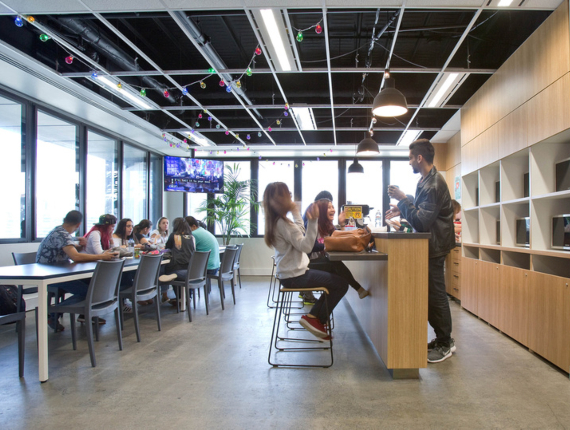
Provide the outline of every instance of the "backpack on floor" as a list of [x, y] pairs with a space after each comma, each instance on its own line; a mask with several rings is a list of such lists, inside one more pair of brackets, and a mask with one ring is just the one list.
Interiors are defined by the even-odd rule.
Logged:
[[[18, 288], [13, 285], [0, 285], [0, 315], [6, 315], [18, 312], [17, 308], [18, 294]], [[24, 299], [21, 299], [20, 310], [21, 312], [25, 312], [25, 307], [26, 307]]]

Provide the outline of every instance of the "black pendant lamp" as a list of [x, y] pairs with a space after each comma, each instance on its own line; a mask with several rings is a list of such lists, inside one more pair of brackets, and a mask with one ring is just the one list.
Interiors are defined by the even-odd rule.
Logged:
[[390, 77], [389, 69], [384, 73], [385, 82], [385, 86], [374, 99], [372, 111], [373, 115], [385, 117], [393, 117], [402, 115], [408, 111], [407, 102], [403, 94], [395, 88], [395, 80]]
[[357, 158], [355, 158], [353, 163], [348, 167], [348, 173], [358, 173], [363, 174], [364, 172], [363, 166], [360, 164], [358, 162]]
[[366, 154], [379, 153], [379, 148], [377, 143], [370, 137], [366, 137], [358, 144], [357, 149], [357, 154]]

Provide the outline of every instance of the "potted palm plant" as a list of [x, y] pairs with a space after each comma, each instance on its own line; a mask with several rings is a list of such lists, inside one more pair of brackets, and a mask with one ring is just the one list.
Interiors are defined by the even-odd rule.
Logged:
[[247, 216], [251, 207], [257, 212], [259, 208], [259, 202], [257, 202], [257, 192], [251, 179], [245, 180], [239, 180], [240, 166], [234, 163], [233, 166], [229, 165], [225, 165], [224, 183], [223, 193], [216, 195], [213, 201], [203, 203], [198, 211], [206, 214], [204, 221], [208, 223], [212, 223], [218, 226], [222, 236], [223, 245], [229, 245], [232, 235], [236, 235], [240, 236], [245, 235], [249, 236], [251, 229], [251, 224], [250, 217]]

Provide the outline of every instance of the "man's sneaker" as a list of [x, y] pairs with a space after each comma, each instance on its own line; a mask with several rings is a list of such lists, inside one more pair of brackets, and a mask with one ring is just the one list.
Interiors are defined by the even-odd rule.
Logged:
[[436, 347], [428, 352], [428, 363], [436, 363], [441, 362], [452, 356], [451, 348], [437, 344]]
[[177, 276], [176, 274], [170, 274], [168, 275], [162, 275], [158, 278], [160, 282], [166, 283], [174, 280], [178, 277]]
[[64, 326], [61, 324], [60, 324], [58, 320], [55, 320], [55, 322], [50, 318], [48, 318], [48, 323], [49, 327], [55, 331], [56, 333], [64, 331]]
[[300, 325], [306, 329], [312, 334], [320, 338], [327, 338], [328, 334], [323, 324], [316, 318], [310, 318], [305, 315], [299, 320]]
[[[428, 352], [436, 347], [436, 339], [432, 339], [427, 345]], [[450, 349], [452, 353], [455, 353], [456, 352], [456, 348], [454, 339], [452, 338], [451, 337], [450, 344]]]

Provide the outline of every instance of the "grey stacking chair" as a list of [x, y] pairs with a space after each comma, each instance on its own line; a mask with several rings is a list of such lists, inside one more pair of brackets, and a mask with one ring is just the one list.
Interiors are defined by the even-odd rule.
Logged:
[[237, 252], [235, 257], [234, 266], [234, 273], [237, 273], [237, 277], [239, 284], [239, 286], [240, 290], [242, 286], [241, 283], [240, 260], [241, 254], [244, 245], [243, 243], [241, 244], [236, 245], [237, 249]]
[[99, 316], [109, 313], [114, 311], [119, 347], [121, 351], [123, 347], [120, 320], [119, 301], [118, 297], [120, 280], [124, 264], [124, 260], [118, 260], [116, 261], [99, 261], [94, 272], [88, 289], [86, 299], [79, 301], [77, 297], [71, 297], [58, 304], [49, 307], [48, 313], [70, 313], [70, 318], [72, 335], [73, 349], [76, 350], [76, 333], [75, 314], [84, 314], [86, 323], [86, 331], [91, 361], [93, 367], [97, 367], [94, 352], [93, 332], [91, 326], [92, 318], [95, 318], [95, 330], [96, 340], [99, 340]]
[[[15, 265], [21, 265], [32, 264], [36, 263], [36, 252], [18, 253], [12, 252], [13, 261]], [[48, 304], [52, 297], [54, 297], [56, 303], [61, 301], [64, 297], [65, 293], [64, 291], [55, 286], [48, 286]], [[38, 287], [25, 287], [19, 284], [18, 288], [21, 292], [18, 297], [18, 301], [17, 308], [20, 309], [21, 300], [23, 295], [28, 294], [34, 294], [38, 292]], [[36, 306], [35, 311], [35, 317], [37, 322], [38, 309]]]
[[192, 322], [191, 308], [190, 303], [190, 290], [192, 290], [193, 304], [194, 308], [196, 308], [196, 289], [199, 293], [199, 288], [204, 287], [205, 303], [207, 315], [209, 315], [209, 298], [207, 280], [207, 267], [209, 256], [212, 251], [203, 252], [195, 251], [190, 259], [185, 280], [176, 281], [168, 281], [177, 291], [176, 294], [178, 298], [177, 302], [177, 311], [180, 312], [180, 304], [179, 300], [180, 296], [180, 288], [185, 288], [186, 300], [189, 322]]
[[[137, 342], [140, 342], [140, 334], [139, 319], [137, 301], [141, 301], [154, 299], [157, 319], [158, 331], [161, 331], [160, 302], [158, 298], [158, 279], [162, 259], [162, 255], [142, 255], [139, 265], [136, 272], [133, 286], [127, 288], [119, 292], [119, 299], [129, 298], [133, 306], [133, 310], [135, 329], [137, 338]], [[121, 320], [121, 329], [124, 329], [124, 321], [123, 306], [120, 306]]]
[[0, 325], [10, 324], [16, 322], [16, 330], [18, 334], [18, 345], [19, 367], [19, 376], [21, 379], [24, 375], [24, 366], [25, 344], [25, 319], [26, 315], [25, 311], [20, 311], [20, 307], [22, 291], [20, 286], [17, 291], [18, 296], [17, 301], [17, 308], [18, 312], [6, 315], [0, 315]]
[[207, 274], [208, 282], [209, 286], [212, 279], [217, 279], [220, 292], [220, 297], [221, 301], [222, 309], [224, 309], [224, 299], [225, 295], [223, 281], [230, 281], [232, 290], [233, 300], [235, 305], [235, 296], [234, 271], [234, 265], [235, 257], [238, 251], [237, 247], [233, 246], [227, 246], [223, 255], [220, 268], [217, 275]]

